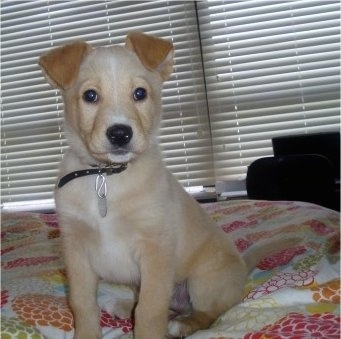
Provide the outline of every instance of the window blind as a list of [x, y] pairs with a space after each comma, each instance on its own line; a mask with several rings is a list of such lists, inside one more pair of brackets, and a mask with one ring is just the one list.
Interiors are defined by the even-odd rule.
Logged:
[[245, 178], [248, 165], [257, 158], [272, 155], [271, 138], [276, 136], [340, 130], [340, 1], [317, 0], [281, 1], [232, 1], [202, 1], [197, 3], [199, 23], [207, 88], [216, 176], [218, 180], [238, 181]]
[[[257, 158], [272, 155], [271, 138], [275, 136], [339, 130], [340, 122], [340, 3], [335, 0], [317, 0], [277, 1], [265, 0], [180, 2], [176, 1], [32, 1], [22, 2], [3, 0], [1, 4], [1, 69], [2, 89], [1, 122], [2, 127], [1, 182], [2, 206], [15, 204], [51, 202], [58, 164], [67, 148], [62, 126], [63, 106], [59, 93], [47, 85], [37, 65], [39, 55], [51, 48], [78, 39], [84, 39], [95, 46], [123, 43], [127, 31], [138, 30], [170, 39], [176, 47], [174, 76], [164, 86], [163, 117], [160, 139], [167, 164], [185, 186], [214, 184], [211, 161], [213, 156], [216, 181], [238, 182], [245, 177], [248, 164]], [[232, 190], [241, 185], [230, 184]]]
[[167, 165], [185, 186], [213, 184], [211, 149], [205, 89], [195, 7], [194, 2], [164, 1], [45, 1], [1, 1], [2, 108], [1, 113], [2, 137], [1, 172], [2, 204], [39, 204], [52, 201], [54, 184], [56, 180], [58, 166], [68, 146], [63, 131], [63, 104], [58, 91], [51, 89], [45, 81], [37, 64], [38, 57], [49, 49], [81, 38], [95, 46], [123, 43], [128, 31], [136, 30], [166, 38], [173, 42], [176, 50], [174, 72], [172, 77], [165, 85], [164, 89], [162, 129], [160, 137]]

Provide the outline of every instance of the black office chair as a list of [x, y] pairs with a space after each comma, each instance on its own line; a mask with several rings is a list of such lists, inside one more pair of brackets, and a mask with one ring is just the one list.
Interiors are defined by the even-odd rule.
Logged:
[[334, 172], [330, 161], [324, 156], [312, 154], [305, 154], [303, 155], [293, 155], [261, 158], [256, 160], [249, 166], [247, 174], [246, 183], [247, 192], [250, 199], [277, 200], [302, 201], [314, 203], [326, 207], [335, 209], [334, 202]]

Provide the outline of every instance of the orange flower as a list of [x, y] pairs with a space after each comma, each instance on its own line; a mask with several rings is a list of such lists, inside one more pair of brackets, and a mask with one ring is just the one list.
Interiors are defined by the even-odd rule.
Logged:
[[335, 279], [319, 286], [311, 288], [311, 289], [314, 293], [313, 294], [313, 299], [317, 302], [325, 302], [340, 303], [340, 279]]
[[15, 298], [12, 303], [12, 307], [14, 311], [20, 319], [25, 321], [31, 325], [52, 326], [65, 331], [71, 331], [73, 328], [73, 317], [67, 303], [66, 298], [39, 294], [28, 294], [26, 295], [22, 295]]

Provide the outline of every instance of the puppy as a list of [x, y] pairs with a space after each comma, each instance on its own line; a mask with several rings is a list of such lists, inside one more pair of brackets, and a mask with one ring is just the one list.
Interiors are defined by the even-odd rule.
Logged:
[[[77, 42], [51, 50], [40, 58], [40, 65], [49, 83], [59, 89], [63, 97], [65, 113], [65, 130], [70, 147], [61, 163], [59, 180], [55, 193], [56, 205], [63, 236], [64, 253], [70, 287], [69, 297], [75, 323], [75, 339], [91, 339], [100, 338], [99, 315], [100, 311], [96, 299], [98, 279], [136, 286], [139, 293], [137, 305], [134, 310], [134, 335], [136, 339], [163, 339], [167, 334], [171, 337], [186, 336], [200, 329], [207, 328], [218, 316], [241, 300], [247, 274], [260, 259], [271, 252], [289, 246], [289, 242], [276, 242], [257, 249], [242, 259], [226, 235], [215, 226], [196, 201], [189, 196], [164, 165], [157, 140], [160, 120], [162, 83], [171, 75], [173, 62], [173, 47], [170, 42], [140, 33], [132, 33], [127, 36], [125, 46], [118, 46], [93, 48], [85, 42]], [[186, 281], [192, 309], [189, 315], [175, 319], [168, 323], [168, 310], [175, 283]]]

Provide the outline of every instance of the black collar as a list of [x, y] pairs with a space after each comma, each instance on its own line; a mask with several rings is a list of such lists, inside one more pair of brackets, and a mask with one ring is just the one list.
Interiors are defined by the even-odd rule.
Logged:
[[105, 167], [101, 168], [101, 167], [83, 170], [75, 171], [68, 174], [59, 179], [58, 183], [57, 184], [57, 188], [61, 188], [62, 187], [70, 181], [76, 178], [77, 178], [89, 175], [100, 174], [104, 174], [102, 173], [109, 175], [116, 173], [120, 173], [126, 169], [127, 167], [127, 163], [123, 163], [121, 164], [111, 164]]

